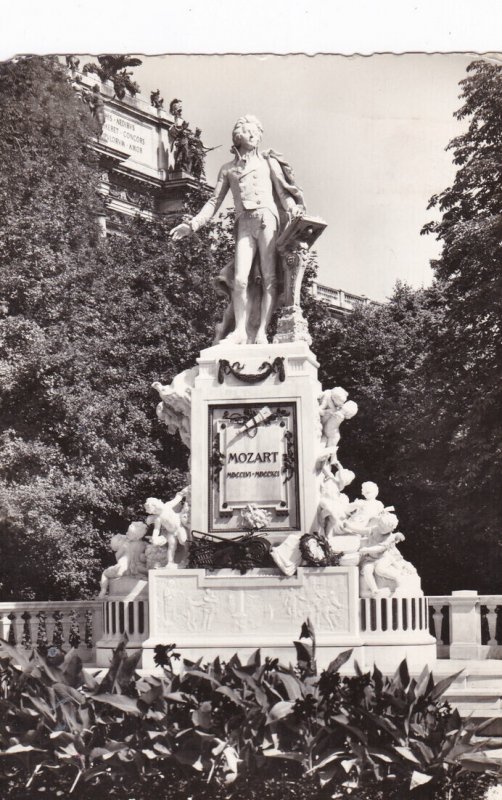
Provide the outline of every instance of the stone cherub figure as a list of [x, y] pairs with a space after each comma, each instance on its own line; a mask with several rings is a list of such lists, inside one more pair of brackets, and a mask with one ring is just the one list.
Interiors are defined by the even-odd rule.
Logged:
[[183, 222], [170, 232], [175, 241], [195, 233], [198, 229], [207, 224], [220, 208], [229, 190], [232, 192], [236, 215], [236, 245], [234, 261], [225, 267], [216, 283], [232, 299], [217, 333], [217, 341], [225, 336], [225, 341], [234, 344], [267, 343], [266, 330], [277, 303], [279, 278], [278, 273], [277, 240], [282, 223], [305, 213], [302, 191], [294, 183], [292, 171], [279, 155], [271, 151], [260, 152], [258, 148], [263, 134], [262, 125], [256, 117], [247, 115], [237, 120], [232, 133], [234, 158], [221, 167], [213, 195], [190, 222]]
[[147, 572], [145, 564], [145, 554], [146, 543], [143, 538], [147, 531], [147, 525], [140, 521], [130, 523], [126, 534], [116, 534], [111, 538], [110, 545], [115, 554], [116, 564], [104, 570], [101, 577], [99, 597], [104, 597], [108, 589], [110, 579], [126, 576], [144, 576]]
[[321, 443], [323, 446], [320, 457], [330, 456], [330, 463], [336, 463], [338, 445], [340, 440], [340, 426], [342, 422], [353, 417], [357, 414], [358, 408], [357, 404], [353, 401], [347, 399], [348, 395], [347, 391], [341, 387], [334, 387], [333, 389], [324, 391], [319, 398], [319, 411], [322, 427], [322, 436]]
[[145, 503], [145, 509], [148, 515], [146, 521], [148, 525], [154, 524], [151, 541], [146, 550], [146, 557], [148, 568], [155, 568], [167, 566], [173, 568], [178, 568], [174, 560], [178, 544], [183, 545], [188, 541], [188, 530], [189, 486], [177, 493], [173, 501], [165, 502], [155, 498], [148, 498]]
[[[418, 579], [416, 570], [410, 562], [406, 561], [395, 545], [405, 540], [403, 533], [394, 532], [398, 522], [397, 517], [388, 510], [384, 510], [369, 522], [369, 533], [360, 549], [361, 596], [367, 595], [381, 597], [387, 597], [402, 587], [413, 575], [414, 581]], [[392, 589], [387, 585], [381, 587], [379, 579], [383, 579], [385, 583], [391, 583]]]

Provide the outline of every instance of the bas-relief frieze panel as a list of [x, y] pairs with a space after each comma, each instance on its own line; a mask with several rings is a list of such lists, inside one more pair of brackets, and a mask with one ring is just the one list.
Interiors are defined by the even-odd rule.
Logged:
[[164, 578], [158, 582], [156, 609], [159, 632], [165, 629], [166, 635], [173, 637], [204, 632], [211, 636], [260, 632], [284, 634], [290, 631], [296, 636], [299, 624], [308, 616], [312, 621], [318, 634], [344, 632], [350, 629], [348, 575], [324, 575], [310, 575], [301, 585], [285, 586], [272, 578], [270, 586], [253, 586], [251, 580], [248, 586], [231, 586], [219, 581], [216, 587], [199, 586], [196, 576], [190, 579]]

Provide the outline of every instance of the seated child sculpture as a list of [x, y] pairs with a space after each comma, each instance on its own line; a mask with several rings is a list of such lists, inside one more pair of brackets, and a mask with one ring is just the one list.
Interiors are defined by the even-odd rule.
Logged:
[[[404, 540], [404, 534], [394, 531], [398, 523], [397, 517], [385, 509], [370, 522], [370, 533], [360, 550], [361, 592], [362, 596], [369, 594], [378, 597], [388, 597], [401, 588], [410, 576], [417, 576], [416, 570], [413, 565], [406, 561], [395, 545]], [[393, 583], [392, 591], [388, 586], [380, 587], [377, 581], [378, 578], [382, 578]]]
[[110, 579], [126, 576], [144, 576], [147, 572], [145, 564], [145, 554], [146, 543], [143, 538], [147, 530], [147, 525], [141, 521], [131, 522], [125, 534], [116, 534], [111, 538], [110, 545], [115, 552], [116, 564], [104, 570], [101, 577], [99, 598], [106, 596]]
[[[357, 499], [347, 507], [348, 517], [343, 523], [343, 532], [348, 533], [352, 533], [364, 535], [369, 533], [369, 525], [371, 520], [376, 517], [384, 510], [384, 506], [382, 502], [376, 499], [380, 490], [375, 482], [367, 481], [362, 484], [361, 488], [362, 494], [364, 499]], [[389, 511], [394, 509], [389, 507]]]
[[148, 498], [145, 504], [145, 509], [148, 514], [146, 521], [148, 525], [153, 524], [151, 543], [146, 549], [146, 556], [148, 568], [168, 567], [177, 568], [174, 558], [178, 544], [184, 545], [188, 539], [187, 525], [189, 524], [186, 507], [188, 503], [187, 498], [189, 490], [187, 486], [176, 495], [172, 501], [164, 502], [155, 498]]

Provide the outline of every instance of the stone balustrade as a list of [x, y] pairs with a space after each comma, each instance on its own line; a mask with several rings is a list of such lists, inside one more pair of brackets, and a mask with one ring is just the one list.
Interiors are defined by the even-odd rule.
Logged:
[[38, 646], [47, 647], [55, 646], [65, 650], [76, 646], [83, 661], [89, 663], [96, 663], [96, 642], [102, 637], [104, 622], [104, 609], [102, 600], [89, 600], [87, 601], [58, 601], [4, 602], [0, 603], [0, 637], [11, 644], [23, 646], [27, 649]]
[[[123, 596], [112, 595], [103, 600], [8, 602], [0, 603], [0, 638], [28, 649], [40, 645], [60, 647], [64, 650], [76, 645], [83, 660], [87, 664], [106, 664], [113, 649], [125, 633], [136, 648], [148, 635], [148, 600], [145, 581], [135, 592], [131, 594], [128, 586]], [[370, 645], [395, 634], [407, 641], [428, 630], [436, 638], [438, 659], [502, 659], [502, 595], [479, 595], [474, 591], [457, 591], [449, 595], [409, 598], [360, 598], [360, 629]]]
[[477, 591], [464, 590], [454, 592], [450, 595], [432, 596], [428, 597], [431, 631], [437, 641], [437, 650], [438, 658], [455, 659], [502, 659], [502, 595], [478, 595]]

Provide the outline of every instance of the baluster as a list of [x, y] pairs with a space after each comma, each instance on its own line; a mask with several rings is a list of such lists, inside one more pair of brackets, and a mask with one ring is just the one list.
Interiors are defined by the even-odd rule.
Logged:
[[49, 645], [48, 641], [47, 628], [47, 624], [46, 613], [43, 611], [41, 611], [36, 615], [38, 620], [37, 632], [37, 636], [36, 640], [37, 648], [43, 652], [47, 651]]
[[380, 598], [375, 600], [375, 608], [376, 612], [375, 621], [375, 630], [379, 632], [382, 630], [382, 618], [381, 607], [382, 599]]
[[443, 612], [443, 606], [441, 605], [437, 606], [433, 605], [429, 601], [429, 606], [433, 612], [432, 616], [433, 620], [435, 637], [438, 645], [442, 645], [445, 643], [442, 639]]
[[85, 643], [90, 650], [93, 646], [93, 621], [92, 612], [90, 609], [86, 609], [85, 614]]
[[9, 644], [15, 646], [17, 642], [16, 633], [16, 614], [12, 612], [8, 615], [8, 619], [10, 623], [9, 628], [7, 640]]
[[61, 649], [64, 643], [63, 622], [63, 613], [58, 610], [53, 613], [53, 618], [54, 622], [52, 636], [52, 645]]
[[69, 616], [69, 623], [68, 642], [71, 647], [77, 649], [79, 646], [81, 641], [80, 628], [80, 622], [79, 615], [77, 609], [71, 609]]
[[487, 605], [487, 621], [488, 625], [489, 637], [488, 645], [494, 646], [498, 644], [496, 637], [497, 615], [497, 604], [490, 603], [492, 604]]
[[32, 645], [31, 628], [30, 624], [31, 618], [31, 614], [26, 610], [21, 616], [23, 623], [23, 631], [21, 643], [25, 649], [30, 649]]

